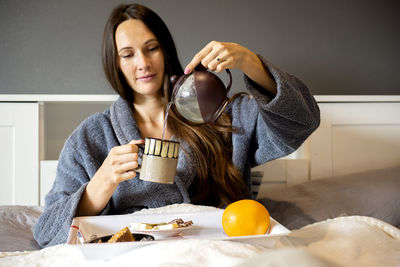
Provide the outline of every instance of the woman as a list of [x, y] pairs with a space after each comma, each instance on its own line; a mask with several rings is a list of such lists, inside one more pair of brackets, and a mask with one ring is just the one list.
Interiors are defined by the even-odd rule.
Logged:
[[238, 95], [215, 123], [198, 126], [187, 124], [172, 107], [169, 113], [165, 137], [179, 139], [183, 151], [180, 155], [174, 185], [153, 183], [139, 180], [136, 171], [141, 154], [137, 146], [142, 144], [144, 137], [161, 137], [166, 105], [171, 99], [172, 86], [169, 81], [172, 75], [183, 75], [183, 70], [179, 62], [173, 40], [165, 24], [156, 14], [144, 6], [134, 4], [118, 6], [112, 13], [106, 25], [103, 40], [103, 64], [106, 76], [120, 97], [108, 110], [88, 117], [68, 138], [60, 155], [56, 178], [51, 191], [47, 194], [45, 210], [34, 227], [34, 237], [41, 246], [49, 246], [66, 242], [70, 225], [74, 216], [117, 214], [129, 213], [144, 208], [153, 208], [175, 203], [194, 203], [206, 205], [223, 206], [243, 198], [251, 198], [250, 172], [252, 167], [291, 153], [319, 126], [319, 109], [308, 89], [300, 80], [282, 71], [241, 45], [212, 41], [197, 53], [185, 69], [185, 73], [189, 73], [199, 64], [217, 72], [230, 68], [238, 68], [244, 73], [247, 89], [253, 97]]

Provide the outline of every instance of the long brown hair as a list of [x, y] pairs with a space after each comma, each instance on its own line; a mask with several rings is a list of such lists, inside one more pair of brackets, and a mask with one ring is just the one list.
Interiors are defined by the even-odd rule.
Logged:
[[[197, 126], [186, 123], [176, 111], [174, 107], [169, 110], [168, 125], [175, 136], [189, 145], [191, 149], [191, 153], [196, 164], [196, 178], [189, 190], [193, 203], [218, 206], [225, 205], [247, 196], [249, 190], [243, 180], [241, 173], [237, 170], [232, 161], [232, 142], [231, 138], [233, 130], [230, 116], [222, 114], [216, 123]], [[162, 95], [169, 101], [171, 100], [172, 86], [169, 79], [173, 75], [179, 76], [183, 74], [183, 70], [179, 60], [173, 39], [166, 25], [158, 15], [147, 7], [137, 4], [126, 5], [122, 4], [114, 9], [106, 24], [103, 37], [102, 55], [104, 72], [113, 89], [126, 101], [133, 103], [133, 91], [126, 81], [124, 76], [119, 69], [115, 40], [115, 32], [119, 24], [128, 19], [137, 19], [143, 22], [157, 38], [161, 45], [164, 56], [166, 81]]]

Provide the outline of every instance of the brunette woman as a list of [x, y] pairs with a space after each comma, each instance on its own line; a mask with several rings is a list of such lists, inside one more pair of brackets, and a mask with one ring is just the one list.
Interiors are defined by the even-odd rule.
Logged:
[[34, 228], [34, 237], [41, 246], [49, 246], [66, 242], [71, 222], [74, 216], [117, 214], [129, 213], [145, 208], [154, 208], [176, 203], [191, 203], [221, 207], [239, 199], [251, 198], [251, 168], [295, 151], [319, 124], [319, 109], [308, 88], [296, 77], [280, 70], [267, 60], [238, 44], [212, 41], [196, 54], [185, 68], [185, 73], [190, 73], [199, 64], [213, 71], [219, 72], [229, 68], [238, 68], [243, 72], [248, 95], [238, 95], [216, 122], [202, 125], [192, 125], [181, 118], [174, 108], [170, 109], [165, 138], [180, 140], [181, 150], [174, 185], [141, 181], [135, 171], [140, 162], [141, 152], [138, 147], [145, 137], [161, 137], [167, 103], [171, 100], [172, 86], [169, 79], [173, 75], [181, 76], [184, 72], [179, 61], [173, 39], [165, 24], [157, 14], [142, 5], [133, 4], [117, 6], [106, 23], [103, 40], [103, 66], [107, 79], [120, 97], [105, 112], [95, 114], [86, 119], [68, 138], [60, 155], [55, 182], [46, 199], [45, 209]]

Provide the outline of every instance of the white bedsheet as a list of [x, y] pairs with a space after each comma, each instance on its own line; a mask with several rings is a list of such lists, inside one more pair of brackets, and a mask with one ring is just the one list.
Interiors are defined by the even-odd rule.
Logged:
[[[182, 240], [163, 242], [135, 249], [123, 254], [114, 257], [107, 261], [87, 261], [81, 251], [74, 245], [60, 245], [36, 251], [24, 252], [0, 252], [0, 266], [113, 266], [252, 266], [400, 266], [400, 230], [382, 221], [369, 217], [352, 216], [350, 217], [340, 217], [309, 225], [284, 236], [268, 237], [249, 243], [243, 243], [235, 241], [200, 240]], [[145, 213], [199, 211], [210, 209], [209, 207], [181, 204], [163, 208], [141, 211]], [[271, 250], [271, 240], [275, 244]]]

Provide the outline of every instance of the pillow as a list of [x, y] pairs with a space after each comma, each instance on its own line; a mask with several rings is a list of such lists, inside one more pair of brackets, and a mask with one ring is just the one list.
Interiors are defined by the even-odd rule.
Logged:
[[43, 207], [37, 206], [0, 206], [0, 235], [1, 239], [0, 244], [0, 252], [23, 251], [28, 251], [37, 250], [41, 248], [36, 242], [33, 237], [32, 231], [31, 229], [36, 222], [38, 218], [43, 210]]
[[269, 211], [272, 217], [289, 229], [297, 229], [308, 224], [340, 216], [347, 216], [356, 215], [373, 217], [384, 221], [397, 227], [400, 227], [400, 165], [389, 168], [369, 171], [314, 180], [288, 187], [280, 190], [268, 192], [264, 198], [258, 199], [258, 201], [264, 204]]

